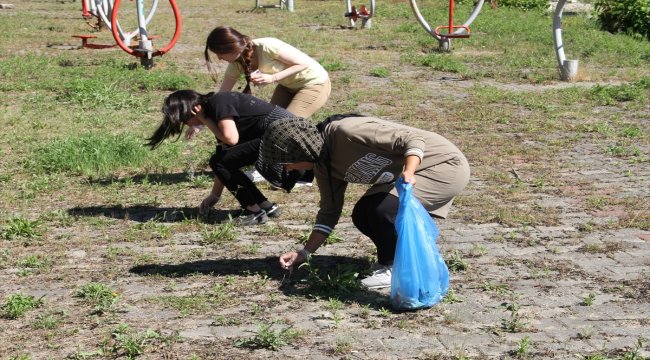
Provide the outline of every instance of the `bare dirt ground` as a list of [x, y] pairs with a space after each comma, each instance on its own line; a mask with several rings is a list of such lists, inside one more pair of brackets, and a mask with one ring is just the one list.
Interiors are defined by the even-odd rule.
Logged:
[[[347, 286], [350, 273], [366, 273], [375, 247], [354, 228], [348, 216], [343, 216], [335, 234], [345, 240], [322, 247], [313, 258], [312, 267], [322, 271], [320, 282], [305, 268], [288, 275], [277, 266], [278, 255], [297, 246], [297, 240], [310, 229], [318, 198], [317, 187], [300, 187], [289, 195], [261, 185], [270, 198], [282, 205], [283, 216], [263, 226], [235, 229], [235, 240], [206, 243], [206, 233], [227, 218], [227, 210], [216, 210], [200, 224], [215, 225], [207, 229], [196, 222], [196, 206], [205, 194], [205, 188], [182, 189], [182, 195], [169, 195], [158, 187], [174, 187], [189, 181], [186, 173], [132, 177], [118, 182], [85, 184], [75, 195], [62, 189], [48, 200], [30, 205], [34, 214], [56, 213], [42, 239], [20, 243], [4, 240], [0, 244], [16, 259], [32, 254], [50, 254], [53, 262], [46, 270], [25, 271], [15, 260], [3, 259], [8, 266], [0, 269], [0, 299], [17, 292], [44, 298], [44, 305], [18, 320], [0, 318], [0, 359], [12, 359], [26, 353], [31, 359], [100, 358], [183, 359], [491, 359], [518, 358], [543, 359], [650, 358], [650, 233], [647, 228], [650, 193], [650, 169], [647, 160], [633, 163], [602, 153], [603, 144], [585, 135], [554, 155], [544, 167], [534, 167], [524, 158], [497, 166], [516, 186], [537, 186], [539, 190], [522, 200], [521, 207], [544, 208], [553, 225], [508, 225], [508, 221], [473, 219], [473, 200], [492, 198], [487, 160], [469, 159], [478, 170], [447, 220], [440, 222], [440, 250], [453, 265], [450, 296], [429, 310], [402, 313], [391, 311], [387, 291], [367, 291]], [[400, 76], [419, 82], [423, 92], [437, 93], [453, 87], [459, 104], [469, 88], [481, 83], [513, 91], [533, 92], [593, 83], [511, 84], [455, 78], [455, 74], [403, 69]], [[79, 288], [91, 282], [109, 285], [114, 292], [112, 304], [99, 309], [76, 296]], [[385, 79], [359, 75], [356, 83], [370, 92], [386, 87]], [[147, 192], [162, 198], [149, 203], [105, 200]], [[650, 125], [650, 105], [646, 104], [641, 116], [630, 120], [646, 131]], [[47, 316], [57, 321], [57, 327], [50, 329], [33, 326]], [[645, 228], [612, 225], [628, 222], [638, 224], [634, 217], [646, 218]], [[373, 112], [380, 104], [360, 101], [359, 111]], [[431, 113], [444, 115], [444, 110], [426, 103], [421, 106]], [[553, 182], [537, 183], [543, 168]], [[196, 46], [182, 44], [175, 50], [196, 52]], [[363, 186], [351, 189], [350, 200], [362, 194]], [[226, 198], [223, 209], [236, 208], [232, 198]], [[637, 198], [633, 212], [624, 202]], [[12, 213], [13, 204], [4, 203], [4, 213]], [[594, 109], [593, 116], [614, 109]], [[143, 349], [140, 353], [129, 353], [137, 344]], [[649, 144], [640, 144], [646, 157]], [[97, 190], [114, 195], [93, 195]], [[345, 209], [349, 216], [353, 202]], [[117, 330], [126, 323], [129, 330]]]

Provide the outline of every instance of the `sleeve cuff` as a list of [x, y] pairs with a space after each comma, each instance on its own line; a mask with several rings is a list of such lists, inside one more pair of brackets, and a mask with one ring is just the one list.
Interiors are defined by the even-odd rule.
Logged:
[[418, 158], [422, 161], [424, 155], [424, 151], [422, 149], [416, 148], [411, 148], [406, 150], [405, 155], [406, 156], [414, 155], [420, 157]]
[[315, 224], [313, 228], [313, 231], [321, 233], [327, 236], [328, 235], [333, 231], [333, 228], [322, 224]]

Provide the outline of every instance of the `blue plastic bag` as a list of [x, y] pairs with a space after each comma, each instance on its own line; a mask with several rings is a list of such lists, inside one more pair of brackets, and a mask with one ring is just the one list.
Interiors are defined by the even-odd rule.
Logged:
[[393, 307], [400, 310], [412, 310], [431, 307], [440, 301], [446, 293], [449, 287], [449, 273], [446, 264], [440, 254], [436, 243], [439, 233], [437, 225], [416, 197], [412, 195], [413, 187], [410, 183], [406, 183], [400, 178], [396, 184], [399, 197], [399, 206], [395, 224], [398, 238], [392, 272], [390, 301]]

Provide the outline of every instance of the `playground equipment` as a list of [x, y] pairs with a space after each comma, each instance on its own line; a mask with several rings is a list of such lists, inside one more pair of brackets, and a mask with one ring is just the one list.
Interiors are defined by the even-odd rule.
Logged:
[[[147, 26], [151, 20], [156, 10], [158, 4], [158, 0], [154, 0], [146, 17], [145, 18], [144, 0], [136, 0], [137, 29], [131, 32], [124, 32], [117, 19], [120, 6], [121, 0], [82, 0], [82, 7], [83, 17], [87, 19], [97, 18], [97, 24], [93, 27], [100, 28], [103, 26], [110, 29], [117, 44], [109, 45], [91, 44], [87, 40], [97, 37], [92, 35], [73, 35], [82, 39], [82, 47], [98, 49], [117, 46], [129, 54], [140, 58], [142, 65], [147, 69], [153, 68], [153, 57], [163, 55], [169, 51], [175, 44], [179, 38], [182, 24], [179, 10], [176, 4], [175, 0], [170, 0], [170, 4], [174, 14], [175, 20], [175, 31], [173, 37], [167, 45], [158, 50], [154, 50], [152, 40], [157, 36], [150, 36], [147, 30]], [[137, 39], [137, 44], [133, 46], [134, 39]]]
[[375, 0], [370, 0], [370, 10], [367, 9], [365, 5], [361, 5], [360, 9], [358, 10], [351, 4], [351, 0], [346, 0], [346, 10], [345, 17], [349, 18], [350, 27], [354, 27], [357, 20], [361, 19], [362, 23], [361, 27], [364, 29], [371, 28], [371, 19], [375, 11]]
[[422, 15], [419, 10], [416, 0], [410, 0], [410, 4], [416, 18], [424, 29], [439, 42], [439, 49], [446, 51], [451, 51], [451, 38], [466, 38], [470, 36], [470, 31], [469, 27], [479, 13], [485, 0], [478, 0], [475, 5], [468, 19], [461, 25], [455, 25], [454, 20], [454, 0], [449, 0], [449, 11], [448, 22], [446, 26], [439, 26], [432, 30], [432, 28]]
[[559, 0], [554, 12], [553, 33], [554, 46], [562, 80], [565, 81], [573, 81], [576, 79], [578, 71], [578, 60], [567, 60], [565, 55], [562, 37], [561, 20], [563, 10], [566, 0]]
[[261, 4], [261, 0], [256, 0], [255, 6], [253, 10], [271, 8], [286, 9], [290, 12], [294, 12], [294, 4], [293, 0], [278, 0], [278, 4], [265, 5]]

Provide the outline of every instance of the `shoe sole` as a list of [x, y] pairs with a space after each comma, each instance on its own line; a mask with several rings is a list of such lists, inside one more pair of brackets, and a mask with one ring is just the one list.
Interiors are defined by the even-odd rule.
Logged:
[[238, 226], [243, 226], [258, 225], [266, 223], [268, 220], [268, 216], [269, 215], [265, 214], [264, 215], [254, 218], [250, 220], [243, 220], [240, 218], [235, 218], [231, 220], [233, 224], [237, 225]]
[[391, 285], [383, 285], [371, 286], [367, 286], [362, 284], [363, 287], [367, 289], [373, 290], [387, 288], [391, 287]]
[[276, 218], [280, 217], [281, 213], [281, 211], [279, 207], [274, 210], [270, 212], [267, 211], [267, 217], [272, 218]]
[[258, 221], [258, 220], [246, 222], [241, 222], [233, 221], [235, 225], [242, 226], [260, 225], [265, 223], [269, 220], [268, 219], [264, 219]]

